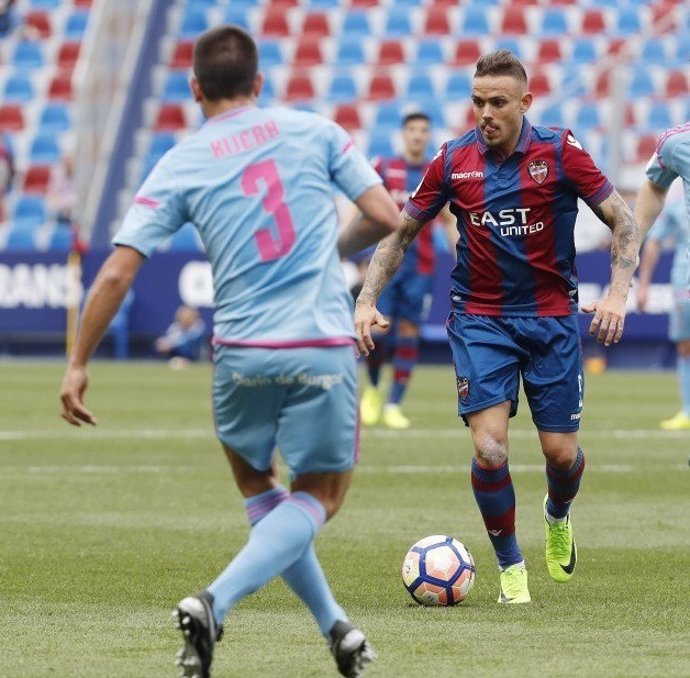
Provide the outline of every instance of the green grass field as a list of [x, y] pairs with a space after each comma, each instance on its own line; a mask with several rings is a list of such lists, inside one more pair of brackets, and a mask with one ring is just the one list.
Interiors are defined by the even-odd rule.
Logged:
[[[656, 423], [677, 409], [673, 374], [610, 373], [588, 379], [581, 439], [588, 465], [573, 514], [580, 557], [576, 578], [562, 586], [549, 579], [543, 559], [542, 497], [546, 491], [542, 459], [524, 400], [511, 426], [511, 467], [518, 497], [518, 533], [528, 564], [533, 602], [530, 606], [498, 606], [498, 571], [471, 492], [468, 466], [472, 453], [468, 434], [455, 417], [454, 379], [450, 368], [423, 368], [415, 377], [406, 406], [415, 428], [402, 434], [379, 428], [363, 432], [363, 459], [344, 509], [319, 537], [317, 548], [338, 599], [371, 640], [381, 657], [367, 675], [371, 678], [485, 676], [690, 677], [690, 467], [690, 433], [663, 433]], [[210, 368], [205, 365], [177, 373], [160, 364], [94, 364], [88, 401], [99, 419], [98, 429], [72, 429], [58, 418], [58, 391], [63, 365], [47, 362], [0, 362], [0, 513], [1, 664], [3, 677], [139, 678], [177, 676], [172, 663], [179, 640], [168, 616], [179, 598], [210, 583], [244, 541], [247, 533], [242, 505], [213, 434], [210, 407]], [[239, 676], [328, 677], [337, 673], [308, 613], [279, 581], [241, 603], [226, 621], [226, 637], [217, 649], [214, 677]], [[401, 584], [399, 571], [406, 549], [420, 537], [445, 532], [465, 542], [479, 566], [475, 586], [465, 604], [451, 609], [425, 609], [414, 605]]]

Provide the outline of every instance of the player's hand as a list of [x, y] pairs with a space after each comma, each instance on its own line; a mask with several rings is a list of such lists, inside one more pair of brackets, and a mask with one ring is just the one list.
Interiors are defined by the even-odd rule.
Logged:
[[377, 326], [384, 330], [388, 328], [390, 323], [374, 306], [364, 301], [358, 300], [355, 305], [355, 311], [354, 318], [358, 355], [368, 356], [370, 351], [375, 348], [371, 332], [372, 327]]
[[596, 340], [608, 347], [613, 343], [618, 343], [622, 337], [626, 312], [626, 298], [617, 298], [607, 297], [604, 299], [598, 300], [582, 307], [582, 311], [588, 313], [594, 313], [594, 317], [590, 325], [589, 334], [596, 337]]
[[95, 426], [97, 422], [93, 415], [85, 406], [83, 400], [84, 394], [88, 386], [88, 375], [85, 367], [79, 367], [69, 366], [66, 371], [64, 376], [60, 394], [62, 408], [61, 417], [74, 426], [81, 426], [80, 422], [84, 422]]
[[649, 290], [648, 285], [644, 285], [638, 284], [637, 293], [637, 308], [638, 312], [644, 312], [648, 301], [649, 294]]

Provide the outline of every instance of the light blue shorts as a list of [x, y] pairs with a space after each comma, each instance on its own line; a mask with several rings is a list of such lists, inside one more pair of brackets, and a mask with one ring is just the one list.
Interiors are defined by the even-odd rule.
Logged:
[[674, 288], [674, 298], [672, 307], [669, 316], [669, 336], [670, 340], [676, 343], [682, 341], [690, 340], [690, 302], [687, 289], [682, 289]]
[[270, 468], [277, 447], [290, 470], [291, 477], [314, 472], [341, 472], [351, 469], [358, 458], [359, 424], [357, 413], [357, 377], [356, 362], [352, 346], [276, 349], [216, 346], [214, 356], [213, 401], [217, 437], [258, 471], [264, 471]]

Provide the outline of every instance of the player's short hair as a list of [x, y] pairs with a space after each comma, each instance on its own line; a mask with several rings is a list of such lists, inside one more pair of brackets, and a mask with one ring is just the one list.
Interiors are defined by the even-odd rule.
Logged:
[[193, 55], [193, 71], [204, 97], [211, 101], [251, 95], [258, 69], [258, 49], [251, 36], [239, 27], [232, 25], [224, 25], [207, 30], [201, 34], [195, 43]]
[[430, 124], [431, 123], [431, 119], [429, 115], [425, 113], [420, 111], [407, 113], [402, 120], [401, 127], [405, 127], [407, 124], [416, 120], [421, 120], [425, 121]]
[[483, 55], [477, 62], [474, 77], [494, 76], [508, 75], [527, 84], [528, 80], [524, 66], [516, 56], [508, 50], [504, 49], [500, 49], [495, 52]]

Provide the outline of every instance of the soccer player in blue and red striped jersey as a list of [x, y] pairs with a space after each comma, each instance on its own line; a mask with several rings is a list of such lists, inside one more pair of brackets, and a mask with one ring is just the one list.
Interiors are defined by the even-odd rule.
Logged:
[[[361, 420], [364, 425], [374, 425], [380, 420], [390, 428], [409, 429], [410, 421], [402, 412], [400, 407], [419, 356], [420, 327], [431, 301], [436, 260], [433, 232], [431, 225], [421, 231], [409, 249], [400, 268], [384, 290], [378, 301], [378, 308], [390, 323], [385, 333], [378, 333], [377, 348], [367, 358], [367, 372], [371, 385], [364, 389], [361, 401]], [[402, 135], [403, 151], [400, 156], [375, 159], [372, 164], [401, 210], [411, 194], [419, 184], [429, 164], [427, 153], [431, 132], [430, 117], [422, 112], [411, 112], [402, 119]], [[381, 368], [390, 355], [393, 369], [392, 381], [387, 401], [384, 406], [379, 386]], [[444, 210], [441, 216], [450, 223], [450, 215]]]
[[477, 126], [465, 135], [444, 144], [431, 163], [421, 183], [404, 208], [397, 231], [378, 245], [356, 304], [355, 319], [359, 349], [366, 355], [373, 345], [370, 328], [383, 320], [375, 302], [418, 232], [448, 201], [460, 232], [450, 294], [452, 307], [447, 326], [457, 380], [459, 414], [470, 428], [473, 443], [472, 486], [501, 570], [499, 603], [525, 603], [530, 601], [525, 563], [515, 535], [515, 495], [508, 465], [508, 423], [516, 411], [521, 376], [546, 463], [547, 494], [545, 500], [546, 561], [551, 577], [561, 583], [571, 578], [577, 559], [569, 510], [578, 490], [585, 462], [577, 441], [583, 398], [582, 359], [577, 320], [578, 294], [573, 233], [580, 196], [612, 230], [612, 274], [609, 294], [582, 310], [595, 313], [589, 332], [607, 346], [621, 340], [627, 298], [639, 248], [638, 230], [632, 212], [569, 130], [532, 126], [524, 116], [533, 101], [523, 64], [511, 53], [502, 49], [477, 61], [471, 97]]

